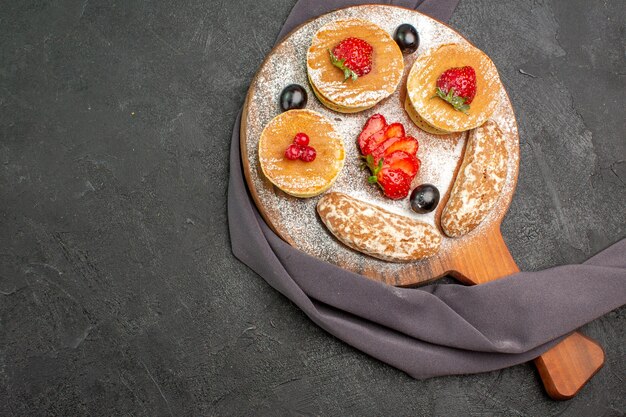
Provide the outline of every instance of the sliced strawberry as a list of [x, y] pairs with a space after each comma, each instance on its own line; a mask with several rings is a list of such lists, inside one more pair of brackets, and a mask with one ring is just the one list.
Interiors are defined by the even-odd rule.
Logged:
[[398, 137], [394, 137], [388, 139], [383, 142], [371, 152], [371, 154], [374, 158], [375, 163], [378, 163], [379, 159], [383, 157], [384, 155], [386, 150], [396, 142], [401, 140], [404, 138]]
[[416, 139], [409, 136], [407, 137], [395, 138], [391, 138], [386, 140], [379, 145], [372, 153], [376, 164], [380, 158], [385, 157], [391, 153], [399, 150], [407, 153], [414, 156], [417, 152], [419, 145]]
[[374, 114], [369, 118], [364, 127], [361, 133], [358, 138], [358, 144], [362, 153], [363, 151], [367, 140], [374, 134], [380, 131], [384, 131], [387, 125], [386, 121], [383, 115], [379, 114]]
[[387, 197], [393, 199], [399, 199], [407, 197], [411, 183], [420, 168], [420, 160], [415, 156], [419, 146], [417, 140], [412, 137], [406, 137], [404, 128], [401, 123], [394, 123], [387, 125], [384, 116], [375, 113], [366, 123], [358, 139], [358, 144], [372, 175], [367, 179], [370, 183], [379, 185]]
[[403, 137], [405, 133], [403, 125], [400, 123], [394, 123], [389, 125], [385, 128], [384, 132], [381, 136], [380, 131], [371, 136], [366, 142], [365, 146], [362, 149], [363, 154], [366, 155], [370, 154], [375, 149], [384, 141], [394, 137]]
[[399, 169], [403, 171], [410, 176], [411, 181], [417, 173], [419, 169], [420, 164], [418, 159], [413, 155], [411, 155], [403, 151], [395, 151], [388, 155], [384, 157], [384, 161], [383, 168], [386, 166], [393, 169]]
[[372, 150], [374, 149], [381, 143], [385, 140], [385, 131], [386, 130], [382, 129], [370, 136], [366, 141], [364, 145], [361, 149], [363, 155], [367, 156], [367, 155], [371, 154]]
[[390, 144], [384, 151], [384, 156], [391, 154], [393, 152], [400, 150], [405, 152], [411, 155], [416, 155], [418, 150], [419, 146], [418, 140], [410, 136], [408, 136], [401, 139]]
[[405, 135], [405, 131], [403, 125], [400, 123], [393, 123], [389, 125], [388, 125], [385, 131], [385, 138], [390, 139], [388, 138], [397, 137], [404, 137]]

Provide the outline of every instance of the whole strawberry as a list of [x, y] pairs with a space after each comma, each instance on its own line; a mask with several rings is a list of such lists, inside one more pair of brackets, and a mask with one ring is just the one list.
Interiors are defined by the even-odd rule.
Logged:
[[382, 188], [385, 195], [390, 198], [395, 200], [404, 198], [408, 196], [410, 190], [411, 180], [410, 176], [400, 169], [388, 168], [383, 168], [378, 174], [376, 178], [378, 183]]
[[367, 163], [373, 174], [368, 178], [368, 182], [372, 184], [378, 184], [383, 190], [383, 192], [387, 197], [395, 200], [404, 198], [408, 196], [410, 189], [412, 177], [403, 170], [398, 168], [392, 168], [387, 166], [383, 166], [383, 160], [381, 159], [378, 165], [374, 166], [373, 156], [368, 155], [367, 159]]
[[449, 103], [457, 110], [465, 113], [470, 109], [470, 105], [476, 94], [476, 74], [474, 69], [469, 65], [464, 67], [450, 68], [442, 73], [436, 81], [437, 91], [437, 96]]
[[371, 45], [364, 40], [358, 38], [350, 37], [343, 40], [329, 52], [332, 64], [340, 69], [344, 72], [344, 81], [350, 78], [355, 81], [359, 76], [367, 75], [371, 70], [372, 66], [372, 57], [373, 49]]

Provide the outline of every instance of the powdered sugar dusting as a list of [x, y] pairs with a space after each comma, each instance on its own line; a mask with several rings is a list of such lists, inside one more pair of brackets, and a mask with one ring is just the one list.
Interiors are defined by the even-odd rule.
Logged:
[[[417, 155], [423, 163], [413, 185], [427, 182], [436, 185], [443, 196], [448, 193], [452, 185], [453, 176], [462, 154], [467, 133], [445, 136], [431, 135], [416, 127], [404, 111], [405, 85], [406, 76], [417, 55], [435, 46], [448, 43], [463, 43], [468, 42], [451, 29], [420, 13], [400, 8], [368, 5], [340, 10], [323, 16], [300, 27], [268, 57], [251, 86], [245, 133], [245, 145], [250, 167], [250, 185], [256, 192], [258, 199], [274, 228], [283, 231], [283, 237], [298, 249], [331, 263], [353, 266], [357, 270], [375, 270], [382, 274], [398, 273], [413, 264], [387, 262], [359, 253], [345, 246], [333, 237], [316, 215], [316, 205], [320, 198], [299, 199], [277, 191], [261, 172], [258, 161], [258, 143], [262, 130], [273, 117], [280, 113], [278, 98], [282, 89], [289, 84], [296, 83], [305, 87], [309, 96], [307, 107], [328, 117], [344, 141], [345, 155], [345, 166], [330, 191], [338, 191], [397, 213], [436, 226], [434, 212], [427, 215], [419, 215], [410, 210], [408, 199], [392, 201], [384, 197], [377, 187], [367, 183], [367, 171], [361, 168], [356, 139], [367, 119], [375, 113], [382, 113], [389, 123], [402, 122], [408, 134], [418, 139], [420, 145]], [[369, 110], [352, 114], [336, 113], [325, 107], [315, 98], [307, 79], [306, 56], [312, 37], [320, 27], [332, 21], [346, 18], [362, 18], [377, 24], [391, 35], [401, 23], [409, 23], [416, 27], [420, 35], [420, 46], [417, 52], [404, 58], [405, 70], [401, 85], [392, 95]], [[497, 204], [479, 226], [468, 234], [456, 240], [476, 238], [492, 224], [500, 221], [510, 201], [516, 179], [519, 153], [518, 134], [513, 111], [503, 88], [500, 84], [495, 111], [491, 118], [497, 122], [505, 137], [509, 157], [506, 181]], [[456, 243], [455, 239], [443, 236], [439, 254]]]
[[[263, 130], [259, 144], [259, 161], [264, 174], [273, 183], [283, 190], [295, 196], [306, 197], [319, 194], [329, 188], [343, 166], [345, 155], [342, 139], [334, 129], [333, 124], [328, 118], [310, 110], [305, 109], [282, 113], [276, 116]], [[311, 136], [309, 145], [315, 148], [318, 156], [311, 162], [285, 160], [284, 151], [292, 142], [294, 135], [299, 132], [308, 132]]]
[[[307, 68], [310, 81], [315, 85], [316, 91], [329, 101], [344, 107], [356, 108], [360, 109], [370, 107], [393, 93], [400, 81], [403, 70], [403, 62], [402, 55], [398, 47], [389, 34], [369, 21], [361, 19], [342, 19], [329, 22], [318, 30], [314, 35], [307, 53]], [[343, 74], [330, 64], [328, 51], [334, 47], [337, 40], [349, 36], [356, 36], [363, 37], [373, 48], [373, 57], [372, 72], [358, 79], [345, 82], [342, 78]]]
[[499, 197], [506, 180], [508, 156], [505, 142], [500, 130], [495, 122], [490, 120], [470, 132], [462, 164], [441, 217], [441, 227], [448, 236], [453, 237], [462, 236], [477, 226], [488, 213]]
[[[461, 44], [456, 43], [439, 45], [421, 54], [410, 71], [408, 78], [408, 93], [413, 106], [419, 115], [428, 123], [440, 129], [447, 131], [461, 131], [479, 126], [486, 121], [498, 103], [493, 99], [497, 93], [499, 82], [499, 76], [496, 67], [485, 54], [476, 48], [466, 43]], [[451, 67], [458, 67], [469, 65], [475, 69], [476, 74], [477, 94], [466, 114], [455, 110], [442, 100], [432, 100], [435, 90], [436, 80], [443, 71]], [[475, 111], [475, 109], [481, 109], [480, 113]]]
[[[403, 215], [397, 215], [367, 202], [361, 201], [342, 193], [331, 192], [324, 195], [318, 202], [317, 209], [321, 219], [337, 238], [347, 245], [362, 252], [384, 260], [399, 261], [410, 261], [430, 256], [436, 253], [443, 238], [434, 226]], [[422, 237], [415, 240], [416, 234]]]

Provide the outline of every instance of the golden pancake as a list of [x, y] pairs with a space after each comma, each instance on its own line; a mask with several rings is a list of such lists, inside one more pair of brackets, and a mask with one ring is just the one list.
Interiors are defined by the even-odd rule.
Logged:
[[446, 135], [451, 133], [442, 130], [437, 129], [425, 122], [416, 111], [410, 101], [408, 94], [405, 99], [404, 106], [405, 110], [413, 122], [421, 129], [429, 133], [440, 135]]
[[362, 107], [346, 108], [331, 102], [319, 93], [309, 78], [309, 80], [312, 90], [318, 99], [323, 105], [332, 110], [337, 112], [344, 113], [356, 113], [367, 109], [370, 107]]
[[[307, 65], [308, 77], [314, 92], [323, 104], [335, 111], [346, 113], [361, 111], [372, 107], [395, 91], [402, 77], [404, 66], [403, 56], [396, 43], [388, 33], [376, 25], [368, 21], [360, 19], [346, 19], [332, 22], [320, 28], [314, 36], [307, 53]], [[343, 40], [350, 37], [359, 38], [369, 43], [373, 47], [371, 71], [355, 80], [349, 79], [344, 81], [344, 73], [332, 64], [328, 51], [332, 49]]]
[[[260, 165], [263, 173], [273, 184], [286, 193], [296, 197], [312, 197], [322, 193], [330, 188], [338, 176], [344, 164], [345, 154], [343, 142], [330, 120], [318, 113], [310, 110], [291, 110], [275, 116], [262, 131], [258, 148]], [[309, 145], [316, 149], [316, 159], [310, 163], [299, 160], [290, 160], [285, 157], [285, 151], [293, 142], [294, 136], [300, 132], [308, 134], [310, 140]]]
[[[421, 122], [428, 124], [426, 130], [432, 133], [441, 134], [470, 130], [483, 124], [493, 113], [497, 104], [496, 98], [501, 88], [501, 84], [497, 70], [492, 61], [480, 50], [470, 45], [446, 44], [428, 51], [417, 58], [409, 74], [407, 81], [407, 93], [415, 114], [411, 117], [419, 127]], [[471, 104], [467, 114], [456, 110], [450, 104], [436, 96], [436, 81], [441, 74], [449, 68], [468, 66], [473, 67], [476, 73], [477, 93]]]

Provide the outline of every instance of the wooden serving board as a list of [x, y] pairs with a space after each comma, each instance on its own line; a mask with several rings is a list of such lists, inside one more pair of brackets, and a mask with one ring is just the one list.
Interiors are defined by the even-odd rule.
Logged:
[[[441, 248], [435, 256], [411, 263], [395, 263], [378, 260], [346, 247], [329, 233], [317, 216], [315, 207], [319, 198], [301, 199], [289, 196], [272, 185], [264, 176], [258, 163], [258, 142], [262, 131], [269, 121], [280, 112], [278, 98], [285, 85], [296, 83], [306, 87], [309, 97], [307, 108], [323, 114], [335, 122], [335, 127], [343, 137], [346, 154], [345, 167], [330, 191], [339, 191], [403, 215], [431, 223], [440, 229], [439, 219], [462, 159], [467, 133], [442, 136], [432, 135], [417, 128], [403, 110], [406, 77], [416, 57], [432, 47], [447, 43], [470, 43], [448, 26], [416, 11], [393, 6], [365, 5], [338, 10], [305, 23], [286, 36], [268, 55], [251, 84], [244, 107], [241, 126], [241, 147], [244, 172], [252, 196], [263, 218], [276, 233], [293, 246], [315, 257], [391, 285], [410, 286], [427, 282], [445, 275], [450, 275], [467, 284], [479, 284], [500, 278], [519, 271], [501, 235], [500, 227], [515, 190], [519, 166], [519, 136], [513, 109], [504, 87], [500, 85], [497, 108], [493, 116], [505, 135], [509, 157], [507, 179], [499, 200], [485, 220], [473, 231], [461, 238], [447, 238], [444, 233]], [[399, 24], [409, 23], [416, 27], [420, 35], [420, 47], [414, 54], [405, 56], [405, 70], [403, 80], [394, 94], [369, 110], [353, 114], [337, 113], [323, 106], [315, 97], [308, 83], [306, 68], [306, 51], [315, 32], [327, 22], [355, 16], [371, 21], [392, 34]], [[420, 215], [411, 211], [408, 200], [392, 201], [384, 197], [377, 187], [367, 183], [367, 172], [362, 169], [356, 139], [367, 119], [374, 113], [382, 113], [389, 123], [402, 122], [408, 134], [417, 138], [421, 146], [417, 153], [423, 164], [412, 186], [427, 182], [436, 185], [443, 198], [436, 211], [427, 215]], [[601, 348], [588, 338], [576, 333], [536, 360], [544, 384], [551, 397], [559, 399], [571, 398], [603, 364], [604, 356]]]
[[[437, 255], [418, 262], [404, 263], [388, 262], [364, 255], [347, 247], [334, 238], [316, 216], [315, 207], [319, 198], [301, 199], [289, 196], [275, 187], [264, 177], [258, 162], [258, 141], [263, 129], [271, 119], [280, 113], [278, 98], [282, 89], [292, 82], [306, 87], [309, 98], [307, 108], [327, 116], [344, 139], [346, 154], [345, 166], [331, 190], [340, 191], [362, 200], [439, 227], [438, 219], [461, 161], [467, 133], [439, 136], [430, 134], [416, 127], [404, 110], [405, 88], [406, 77], [416, 57], [432, 47], [447, 43], [469, 43], [461, 35], [444, 25], [422, 14], [397, 7], [381, 6], [360, 6], [341, 10], [322, 16], [299, 27], [274, 48], [265, 60], [250, 87], [242, 119], [241, 141], [245, 173], [253, 197], [263, 217], [276, 233], [296, 248], [320, 259], [392, 285], [405, 286], [419, 284], [452, 273], [463, 280], [478, 276], [487, 281], [492, 275], [503, 276], [509, 269], [498, 268], [482, 271], [482, 265], [495, 264], [498, 260], [482, 259], [474, 264], [459, 263], [464, 251], [471, 247], [489, 244], [492, 235], [498, 231], [514, 192], [519, 164], [519, 140], [514, 112], [503, 86], [497, 95], [499, 103], [493, 117], [505, 134], [509, 155], [507, 179], [501, 197], [487, 218], [471, 233], [464, 237], [452, 239], [444, 237], [440, 250]], [[405, 72], [399, 87], [393, 95], [369, 110], [353, 114], [341, 114], [326, 108], [315, 97], [307, 80], [306, 53], [313, 35], [322, 26], [331, 21], [348, 17], [360, 17], [374, 22], [391, 34], [400, 23], [412, 23], [420, 32], [420, 48], [416, 53], [405, 56]], [[420, 146], [417, 154], [422, 163], [413, 184], [430, 183], [437, 186], [443, 198], [436, 211], [426, 215], [415, 214], [410, 208], [408, 199], [393, 201], [383, 196], [378, 187], [368, 184], [366, 171], [362, 169], [356, 139], [367, 119], [374, 113], [382, 113], [389, 123], [402, 122], [408, 134], [418, 139]]]

